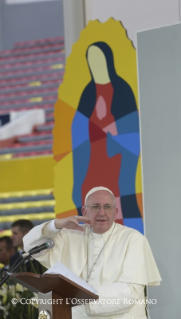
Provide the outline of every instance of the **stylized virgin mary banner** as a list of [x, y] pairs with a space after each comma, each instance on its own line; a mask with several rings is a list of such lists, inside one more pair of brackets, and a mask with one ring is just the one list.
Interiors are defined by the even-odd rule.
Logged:
[[121, 23], [110, 18], [106, 23], [101, 23], [97, 20], [89, 22], [88, 26], [81, 32], [80, 38], [73, 46], [71, 55], [67, 59], [64, 78], [63, 82], [59, 89], [58, 100], [55, 107], [54, 147], [53, 146], [54, 157], [57, 162], [55, 169], [55, 190], [56, 206], [55, 210], [58, 217], [63, 217], [77, 214], [81, 215], [81, 208], [84, 204], [85, 195], [94, 186], [105, 186], [112, 190], [116, 198], [116, 204], [118, 208], [117, 222], [137, 229], [143, 232], [142, 213], [142, 199], [140, 157], [139, 126], [136, 61], [136, 52]]

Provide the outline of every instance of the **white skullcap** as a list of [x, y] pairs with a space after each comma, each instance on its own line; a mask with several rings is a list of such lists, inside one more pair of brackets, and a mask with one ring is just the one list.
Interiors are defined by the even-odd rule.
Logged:
[[97, 191], [102, 191], [100, 190], [108, 191], [110, 193], [114, 196], [113, 192], [109, 189], [105, 187], [101, 186], [97, 187], [95, 187], [90, 190], [86, 195], [85, 200], [85, 204], [87, 200], [90, 195]]

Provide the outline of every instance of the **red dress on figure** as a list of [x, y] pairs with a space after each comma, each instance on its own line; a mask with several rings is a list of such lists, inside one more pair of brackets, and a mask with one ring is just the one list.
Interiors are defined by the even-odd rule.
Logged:
[[84, 181], [82, 185], [82, 199], [84, 199], [88, 191], [92, 188], [98, 186], [103, 186], [108, 188], [112, 190], [115, 196], [116, 200], [116, 205], [118, 208], [118, 217], [116, 222], [123, 223], [122, 211], [121, 209], [119, 184], [118, 184], [121, 165], [121, 154], [118, 154], [110, 158], [107, 153], [107, 132], [109, 132], [113, 135], [117, 135], [117, 132], [115, 120], [111, 113], [111, 109], [113, 93], [113, 88], [111, 82], [105, 84], [96, 84], [96, 103], [93, 111], [91, 116], [89, 120], [89, 134], [91, 147], [91, 151], [89, 164], [86, 176]]

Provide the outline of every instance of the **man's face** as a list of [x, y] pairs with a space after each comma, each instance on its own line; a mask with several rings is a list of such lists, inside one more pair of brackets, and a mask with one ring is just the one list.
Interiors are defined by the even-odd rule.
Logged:
[[84, 207], [82, 210], [83, 215], [89, 217], [91, 220], [91, 224], [92, 228], [95, 233], [101, 234], [109, 230], [111, 227], [115, 219], [118, 210], [114, 206], [115, 205], [113, 196], [107, 191], [102, 190], [94, 193], [89, 196], [87, 200], [86, 206], [100, 205], [102, 206], [105, 205], [109, 205], [113, 207], [111, 208], [110, 212], [105, 212], [102, 207], [101, 208], [100, 212], [94, 213], [91, 209], [91, 207]]
[[23, 243], [22, 239], [25, 235], [19, 228], [18, 226], [14, 226], [16, 227], [12, 227], [12, 235], [11, 237], [13, 244], [14, 247], [19, 248], [17, 247], [23, 248]]
[[5, 266], [9, 264], [9, 260], [12, 254], [16, 252], [15, 251], [11, 249], [9, 251], [7, 248], [6, 243], [7, 242], [3, 241], [1, 242], [0, 243], [0, 263], [4, 264]]

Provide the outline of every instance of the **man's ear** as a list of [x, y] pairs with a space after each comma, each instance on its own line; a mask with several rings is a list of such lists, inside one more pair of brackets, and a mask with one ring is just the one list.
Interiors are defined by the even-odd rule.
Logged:
[[116, 220], [116, 216], [118, 213], [118, 208], [116, 206], [115, 211], [115, 217], [114, 217]]
[[23, 236], [22, 238], [31, 230], [27, 230], [29, 231], [22, 232]]
[[23, 238], [29, 231], [30, 230], [26, 231], [23, 233]]
[[88, 215], [86, 214], [87, 212], [85, 206], [84, 208], [84, 205], [81, 209], [82, 214], [84, 217]]
[[13, 246], [13, 248], [11, 248], [9, 252], [10, 256], [11, 256], [16, 253], [17, 249], [16, 250]]

